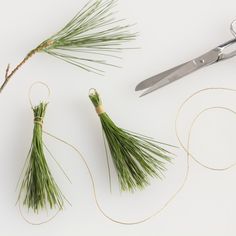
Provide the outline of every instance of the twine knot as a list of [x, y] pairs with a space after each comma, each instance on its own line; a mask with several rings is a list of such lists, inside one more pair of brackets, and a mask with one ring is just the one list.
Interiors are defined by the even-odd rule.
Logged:
[[37, 124], [41, 125], [42, 127], [43, 123], [43, 117], [35, 117], [34, 119], [34, 123]]

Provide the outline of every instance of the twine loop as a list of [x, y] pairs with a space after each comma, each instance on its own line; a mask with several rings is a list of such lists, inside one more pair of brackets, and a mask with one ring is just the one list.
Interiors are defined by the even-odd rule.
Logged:
[[33, 83], [30, 87], [28, 92], [28, 96], [31, 107], [33, 109], [34, 106], [32, 100], [32, 91], [33, 87], [37, 85], [41, 85], [45, 87], [47, 89], [48, 93], [48, 94], [45, 100], [48, 101], [51, 93], [51, 91], [48, 85], [45, 83], [41, 81], [37, 81]]
[[[207, 165], [198, 160], [196, 156], [192, 153], [188, 146], [185, 145], [183, 140], [181, 138], [179, 133], [178, 124], [179, 118], [181, 113], [184, 108], [185, 104], [186, 104], [194, 97], [204, 92], [215, 91], [221, 91], [236, 92], [236, 89], [227, 88], [219, 87], [211, 87], [213, 88], [208, 88], [202, 89], [196, 92], [191, 95], [186, 99], [184, 101], [178, 109], [175, 121], [175, 132], [180, 145], [190, 158], [204, 168], [214, 171], [225, 171], [230, 169], [236, 166], [236, 162], [234, 162], [223, 167], [215, 167]], [[197, 122], [199, 118], [202, 114], [211, 110], [218, 109], [231, 112], [231, 113], [236, 115], [236, 111], [224, 106], [212, 106], [204, 109], [197, 114], [193, 120], [191, 124], [190, 128], [187, 132], [189, 142], [190, 142], [192, 134], [192, 130], [194, 126]]]

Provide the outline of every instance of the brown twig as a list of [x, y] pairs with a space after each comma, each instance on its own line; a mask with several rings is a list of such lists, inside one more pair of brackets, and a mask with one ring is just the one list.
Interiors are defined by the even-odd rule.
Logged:
[[25, 58], [9, 73], [10, 68], [10, 64], [8, 64], [5, 74], [5, 79], [0, 88], [0, 93], [1, 93], [9, 81], [12, 77], [27, 61], [34, 55], [39, 52], [44, 51], [42, 50], [50, 46], [54, 42], [50, 41], [46, 41], [42, 43], [37, 47], [29, 52]]

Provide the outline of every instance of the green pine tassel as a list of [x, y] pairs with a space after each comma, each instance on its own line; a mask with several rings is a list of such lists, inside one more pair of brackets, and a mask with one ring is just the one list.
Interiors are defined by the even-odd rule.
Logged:
[[118, 179], [120, 184], [121, 190], [126, 191], [132, 191], [138, 189], [142, 189], [150, 183], [149, 177], [154, 177], [161, 178], [164, 176], [163, 173], [166, 169], [165, 164], [171, 161], [172, 157], [171, 153], [159, 146], [160, 143], [156, 141], [151, 138], [128, 131], [117, 126], [111, 119], [104, 110], [101, 99], [99, 95], [96, 90], [90, 92], [89, 96], [96, 109], [97, 113], [99, 116], [108, 147], [118, 175]]
[[34, 125], [33, 136], [31, 145], [25, 165], [24, 169], [26, 168], [24, 177], [22, 181], [19, 195], [18, 199], [19, 201], [22, 197], [24, 198], [23, 203], [25, 205], [30, 209], [37, 213], [41, 209], [47, 209], [48, 205], [51, 209], [54, 208], [63, 209], [64, 201], [64, 197], [54, 179], [51, 173], [45, 158], [44, 149], [44, 145], [42, 137], [42, 129], [43, 121], [47, 107], [47, 103], [41, 102], [38, 106], [33, 107], [34, 119]]

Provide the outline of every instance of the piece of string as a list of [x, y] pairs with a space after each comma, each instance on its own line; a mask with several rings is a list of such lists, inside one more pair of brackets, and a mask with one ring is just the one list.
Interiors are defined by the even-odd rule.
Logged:
[[[213, 88], [208, 88], [202, 89], [196, 92], [191, 95], [182, 103], [177, 112], [176, 118], [175, 121], [175, 132], [180, 145], [184, 150], [191, 158], [192, 159], [201, 166], [209, 170], [216, 171], [225, 171], [230, 169], [236, 165], [236, 162], [228, 165], [226, 167], [218, 168], [209, 166], [199, 161], [190, 151], [188, 146], [186, 147], [180, 137], [178, 127], [178, 122], [181, 112], [186, 104], [194, 97], [200, 94], [201, 93], [212, 91], [223, 91], [236, 92], [236, 89], [217, 87], [211, 87]], [[214, 107], [210, 107], [206, 108], [197, 114], [193, 120], [191, 124], [190, 128], [188, 132], [188, 139], [190, 139], [191, 138], [192, 130], [197, 121], [202, 114], [208, 111], [216, 109], [220, 109], [226, 111], [228, 111], [236, 115], [236, 111], [233, 110], [224, 106], [212, 106]]]
[[48, 223], [54, 219], [62, 210], [60, 210], [60, 209], [56, 211], [56, 212], [53, 216], [48, 219], [44, 221], [38, 222], [33, 222], [27, 219], [24, 215], [21, 208], [21, 204], [18, 204], [19, 208], [19, 211], [21, 216], [24, 220], [26, 222], [31, 225], [36, 225], [34, 226], [39, 225], [40, 225]]
[[28, 92], [28, 96], [29, 102], [31, 106], [32, 109], [34, 106], [32, 100], [32, 91], [34, 86], [39, 85], [43, 85], [45, 88], [46, 86], [46, 88], [48, 92], [48, 94], [45, 100], [46, 101], [48, 101], [50, 97], [51, 93], [51, 91], [48, 85], [45, 83], [41, 81], [37, 81], [33, 83], [30, 87]]

